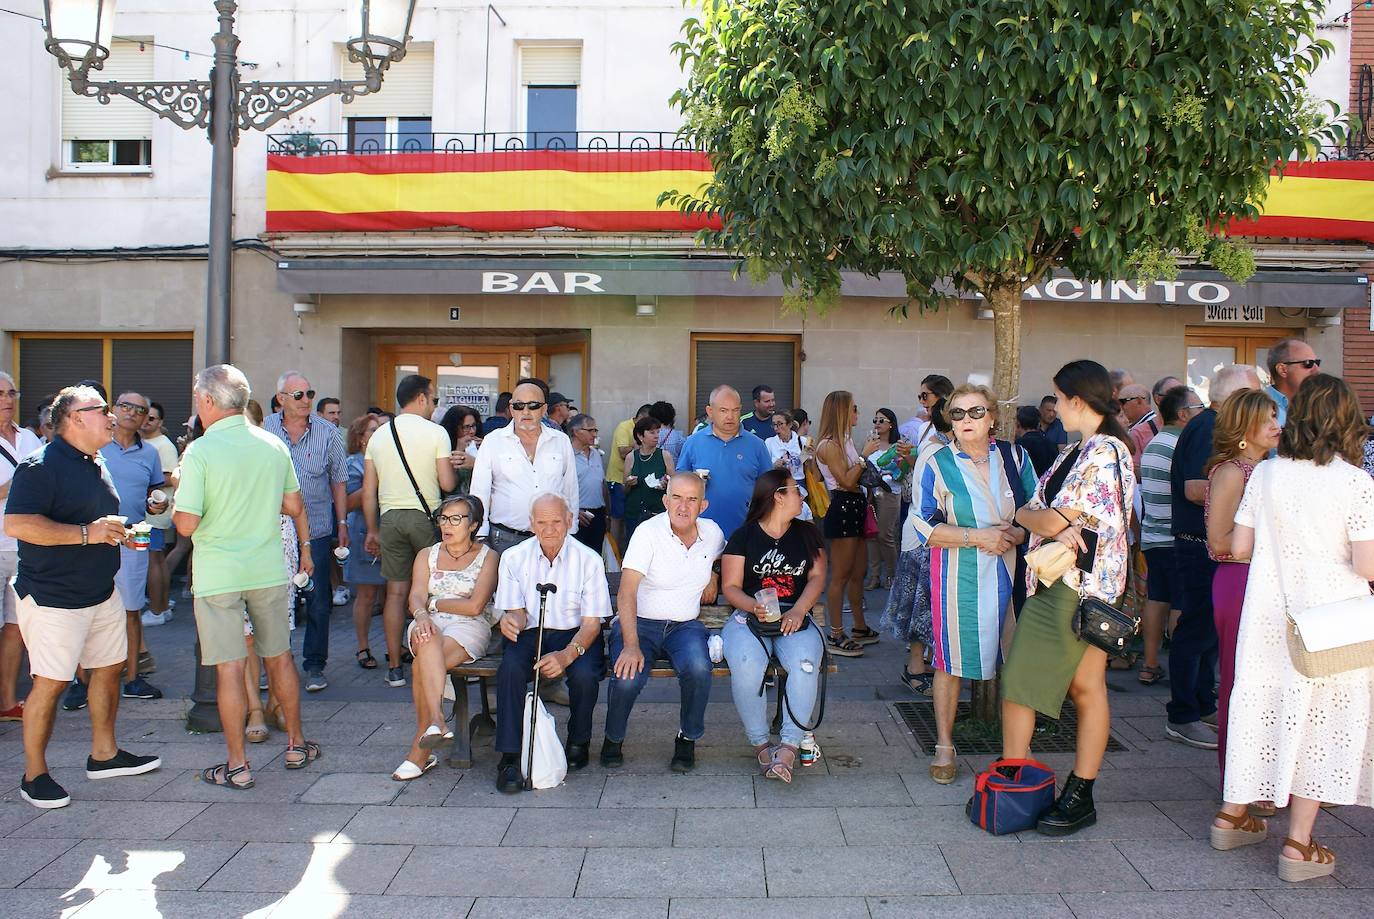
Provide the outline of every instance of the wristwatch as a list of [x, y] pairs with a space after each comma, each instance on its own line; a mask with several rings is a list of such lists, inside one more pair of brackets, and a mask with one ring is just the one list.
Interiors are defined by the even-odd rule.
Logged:
[[437, 605], [438, 599], [434, 597], [430, 597], [428, 604], [428, 612], [432, 614], [437, 612]]
[[81, 545], [86, 547], [88, 544], [88, 526], [84, 524], [80, 525]]
[[569, 644], [575, 650], [578, 657], [583, 656], [586, 652], [586, 648], [585, 648], [575, 640]]

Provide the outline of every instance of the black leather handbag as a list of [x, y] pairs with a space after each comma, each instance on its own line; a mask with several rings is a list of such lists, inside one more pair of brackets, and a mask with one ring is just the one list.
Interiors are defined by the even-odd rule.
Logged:
[[[1140, 619], [1129, 615], [1116, 607], [1098, 598], [1081, 596], [1073, 621], [1073, 630], [1081, 640], [1103, 650], [1110, 657], [1129, 657], [1129, 647], [1140, 626]], [[1118, 493], [1121, 504], [1123, 526], [1130, 527], [1130, 516], [1125, 501], [1123, 480], [1120, 473], [1120, 453], [1113, 444], [1116, 455], [1114, 466], [1118, 482]]]

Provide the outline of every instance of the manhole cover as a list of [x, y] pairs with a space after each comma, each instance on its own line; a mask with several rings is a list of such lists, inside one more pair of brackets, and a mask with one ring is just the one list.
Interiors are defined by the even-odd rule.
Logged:
[[[970, 703], [959, 702], [954, 730], [954, 740], [960, 754], [1000, 754], [1002, 749], [1000, 725], [975, 722], [970, 717]], [[1071, 753], [1075, 751], [1076, 735], [1076, 717], [1072, 706], [1066, 703], [1057, 721], [1039, 717], [1031, 746], [1033, 753]], [[936, 740], [936, 727], [933, 702], [924, 700], [892, 703], [894, 708], [920, 748], [933, 757]], [[1128, 749], [1113, 735], [1109, 735], [1107, 747], [1108, 752], [1124, 752]]]

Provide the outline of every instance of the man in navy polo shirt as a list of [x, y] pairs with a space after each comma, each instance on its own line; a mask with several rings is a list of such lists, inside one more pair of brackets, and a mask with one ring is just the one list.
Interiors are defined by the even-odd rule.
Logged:
[[772, 467], [772, 462], [763, 440], [740, 430], [741, 401], [738, 392], [728, 385], [720, 385], [712, 392], [707, 410], [710, 426], [700, 430], [688, 437], [678, 458], [677, 469], [683, 471], [708, 470], [706, 498], [709, 505], [701, 516], [716, 523], [727, 538], [743, 524], [755, 481], [758, 476]]
[[49, 773], [45, 755], [59, 698], [80, 665], [89, 671], [89, 708], [93, 740], [85, 771], [89, 780], [140, 774], [160, 768], [160, 758], [133, 755], [116, 747], [115, 730], [121, 675], [128, 653], [126, 616], [114, 585], [120, 563], [119, 546], [128, 543], [131, 534], [117, 517], [120, 498], [98, 450], [110, 441], [113, 418], [103, 397], [89, 386], [63, 388], [52, 405], [53, 441], [20, 463], [13, 480], [4, 521], [5, 532], [19, 541], [16, 588], [20, 629], [29, 650], [33, 686], [27, 699], [23, 725], [25, 766], [20, 796], [40, 808], [64, 807], [71, 799]]

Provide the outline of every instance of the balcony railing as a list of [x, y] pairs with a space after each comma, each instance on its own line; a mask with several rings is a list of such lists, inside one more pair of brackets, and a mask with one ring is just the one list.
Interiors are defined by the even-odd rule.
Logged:
[[534, 150], [565, 151], [640, 151], [659, 150], [692, 151], [698, 149], [676, 131], [599, 131], [595, 132], [532, 132], [426, 133], [406, 132], [358, 135], [301, 132], [268, 135], [268, 154], [322, 156], [349, 154], [462, 153], [503, 152]]

